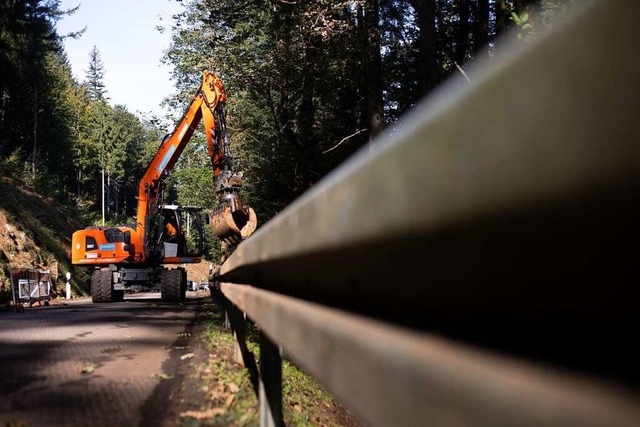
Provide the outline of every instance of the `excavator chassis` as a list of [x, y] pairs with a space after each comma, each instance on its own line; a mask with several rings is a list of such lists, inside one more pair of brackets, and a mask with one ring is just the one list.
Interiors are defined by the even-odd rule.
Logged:
[[186, 298], [187, 278], [186, 270], [182, 268], [169, 269], [164, 267], [131, 268], [111, 264], [107, 267], [94, 270], [91, 279], [91, 293], [93, 303], [100, 303], [116, 302], [124, 300], [124, 290], [160, 290], [162, 301], [173, 302], [182, 301]]

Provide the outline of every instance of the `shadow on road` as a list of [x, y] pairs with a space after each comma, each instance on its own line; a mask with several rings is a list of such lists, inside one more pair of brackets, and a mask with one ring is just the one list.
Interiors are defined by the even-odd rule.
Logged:
[[207, 299], [193, 296], [182, 303], [164, 303], [157, 295], [133, 295], [118, 303], [94, 304], [89, 301], [29, 308], [23, 313], [12, 311], [0, 313], [0, 425], [16, 421], [23, 421], [30, 425], [138, 425], [143, 415], [140, 410], [159, 383], [172, 375], [163, 372], [163, 363], [176, 346], [183, 348], [184, 337], [194, 321], [195, 314]]

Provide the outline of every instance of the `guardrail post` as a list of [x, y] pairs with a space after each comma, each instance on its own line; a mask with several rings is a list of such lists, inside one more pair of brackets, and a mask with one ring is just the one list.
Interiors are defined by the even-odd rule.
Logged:
[[225, 327], [232, 329], [234, 339], [233, 350], [233, 357], [235, 361], [245, 367], [249, 373], [249, 378], [255, 393], [259, 397], [259, 379], [260, 375], [254, 354], [248, 349], [246, 341], [246, 315], [240, 310], [221, 292], [219, 287], [215, 286], [212, 290], [215, 294], [215, 299], [217, 303], [221, 305], [225, 314]]
[[210, 292], [211, 300], [214, 305], [218, 305], [224, 308], [223, 303], [224, 296], [220, 290], [220, 286], [218, 282], [212, 280], [212, 278], [209, 278], [208, 287]]
[[222, 305], [224, 316], [223, 327], [226, 331], [227, 330], [231, 329], [231, 325], [229, 312], [230, 312], [232, 305], [232, 304], [228, 299], [224, 298], [222, 298]]
[[260, 334], [260, 375], [259, 392], [260, 414], [260, 427], [279, 427], [284, 426], [282, 411], [282, 358], [278, 347], [261, 331]]
[[240, 343], [245, 344], [246, 334], [246, 320], [245, 315], [234, 306], [230, 304], [231, 317], [233, 315], [233, 320], [231, 321], [234, 341], [233, 346], [233, 357], [234, 361], [242, 366], [245, 366], [243, 354]]

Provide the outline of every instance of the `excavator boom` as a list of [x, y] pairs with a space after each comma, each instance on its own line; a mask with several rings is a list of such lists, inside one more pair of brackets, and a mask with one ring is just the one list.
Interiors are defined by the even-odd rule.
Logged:
[[[150, 225], [149, 221], [154, 215], [161, 201], [162, 187], [164, 181], [174, 166], [199, 123], [204, 123], [208, 152], [214, 172], [214, 184], [218, 200], [218, 208], [210, 215], [210, 222], [214, 235], [227, 243], [238, 243], [251, 235], [257, 226], [257, 221], [254, 210], [248, 206], [243, 205], [238, 194], [242, 185], [242, 174], [235, 171], [226, 126], [226, 108], [227, 97], [221, 80], [214, 72], [204, 71], [202, 84], [182, 118], [168, 139], [164, 141], [140, 182], [138, 200], [137, 227], [147, 230]], [[145, 238], [137, 243], [149, 247], [149, 239], [152, 233], [139, 233], [140, 238]]]

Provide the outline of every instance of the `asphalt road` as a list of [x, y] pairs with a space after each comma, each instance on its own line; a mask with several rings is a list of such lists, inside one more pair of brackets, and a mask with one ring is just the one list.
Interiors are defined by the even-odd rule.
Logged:
[[195, 314], [203, 301], [190, 292], [184, 304], [166, 304], [161, 302], [157, 293], [127, 295], [124, 302], [108, 304], [93, 304], [88, 300], [77, 301], [64, 305], [27, 308], [23, 314], [12, 311], [0, 313], [0, 425], [57, 426], [142, 426], [159, 424], [157, 409], [167, 404], [157, 397], [167, 393], [154, 393], [163, 379], [171, 375], [171, 366], [168, 362], [169, 354], [191, 325]]

